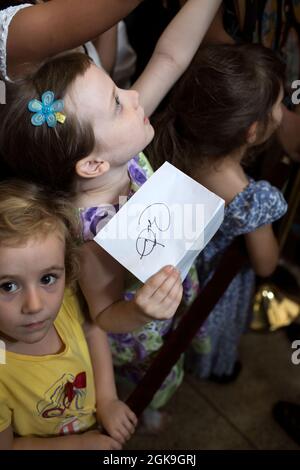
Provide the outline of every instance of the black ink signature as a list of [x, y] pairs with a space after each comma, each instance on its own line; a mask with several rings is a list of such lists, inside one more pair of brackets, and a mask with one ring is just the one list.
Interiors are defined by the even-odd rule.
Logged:
[[[170, 211], [167, 205], [163, 203], [154, 203], [143, 210], [140, 216], [138, 221], [138, 225], [141, 225], [143, 217], [147, 222], [147, 228], [144, 228], [139, 235], [136, 242], [136, 249], [141, 259], [151, 254], [156, 246], [166, 247], [161, 243], [157, 243], [157, 236], [155, 232], [156, 229], [162, 232], [166, 231], [169, 229], [171, 222], [171, 218]], [[158, 214], [153, 216], [153, 207], [158, 205]], [[165, 219], [163, 220], [157, 221], [157, 216], [159, 213], [160, 219]], [[151, 221], [149, 217], [149, 213], [153, 217]]]

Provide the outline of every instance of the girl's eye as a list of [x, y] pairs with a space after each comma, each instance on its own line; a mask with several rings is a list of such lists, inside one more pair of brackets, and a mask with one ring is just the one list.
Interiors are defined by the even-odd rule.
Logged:
[[115, 100], [117, 109], [121, 108], [122, 106], [121, 101], [120, 103], [120, 99], [118, 95], [115, 95]]
[[5, 293], [12, 293], [16, 292], [19, 288], [19, 286], [14, 282], [7, 282], [0, 285], [0, 289]]
[[46, 286], [50, 286], [56, 283], [58, 276], [53, 274], [46, 274], [48, 275], [44, 275], [41, 279], [41, 283]]

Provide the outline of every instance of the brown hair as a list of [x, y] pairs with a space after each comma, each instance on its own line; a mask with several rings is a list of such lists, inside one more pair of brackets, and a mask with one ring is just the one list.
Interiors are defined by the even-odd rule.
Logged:
[[35, 72], [25, 79], [7, 85], [7, 104], [0, 109], [1, 113], [0, 139], [1, 159], [11, 175], [47, 186], [53, 189], [67, 192], [71, 190], [75, 174], [75, 165], [77, 161], [89, 155], [95, 147], [95, 136], [91, 125], [80, 117], [67, 110], [65, 124], [57, 124], [55, 128], [49, 128], [47, 124], [37, 127], [31, 124], [32, 113], [28, 110], [28, 102], [35, 98], [40, 100], [43, 93], [48, 90], [54, 91], [55, 99], [63, 99], [77, 76], [84, 74], [91, 64], [90, 60], [86, 55], [79, 53], [70, 53], [55, 58], [45, 63]]
[[224, 157], [246, 144], [247, 132], [254, 122], [259, 122], [264, 132], [269, 122], [272, 108], [278, 99], [284, 79], [284, 66], [271, 50], [258, 45], [212, 45], [201, 47], [188, 70], [175, 87], [170, 95], [166, 108], [153, 121], [156, 132], [154, 140], [147, 150], [155, 169], [165, 161], [169, 161], [186, 173], [191, 173], [193, 167], [201, 165], [212, 157], [216, 159]]
[[69, 202], [58, 194], [50, 194], [40, 187], [34, 184], [23, 181], [15, 180], [0, 181], [0, 244], [11, 246], [16, 246], [25, 242], [33, 237], [38, 237], [47, 235], [55, 230], [59, 230], [64, 236], [65, 240], [65, 259], [66, 281], [70, 285], [78, 276], [79, 265], [78, 256], [78, 250], [75, 242], [76, 238], [78, 222], [75, 214], [75, 210]]

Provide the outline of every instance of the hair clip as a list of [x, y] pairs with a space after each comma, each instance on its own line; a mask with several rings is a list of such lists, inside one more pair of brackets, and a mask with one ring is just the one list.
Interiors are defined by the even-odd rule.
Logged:
[[28, 103], [28, 107], [29, 111], [34, 113], [31, 119], [31, 123], [35, 126], [42, 126], [46, 121], [48, 127], [52, 128], [56, 126], [58, 122], [64, 124], [66, 116], [60, 112], [64, 109], [64, 104], [63, 100], [55, 100], [54, 92], [50, 91], [46, 91], [42, 96], [41, 101], [34, 99]]

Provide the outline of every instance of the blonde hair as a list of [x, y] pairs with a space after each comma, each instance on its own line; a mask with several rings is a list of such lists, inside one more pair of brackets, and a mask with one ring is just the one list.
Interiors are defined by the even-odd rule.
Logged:
[[63, 235], [65, 240], [65, 260], [66, 282], [69, 286], [78, 276], [79, 265], [78, 254], [78, 249], [76, 245], [76, 239], [78, 223], [73, 206], [64, 198], [57, 194], [52, 194], [37, 185], [23, 181], [15, 180], [0, 181], [0, 244], [8, 246], [15, 246], [25, 242], [33, 237], [45, 236], [50, 233], [56, 230], [60, 231]]

